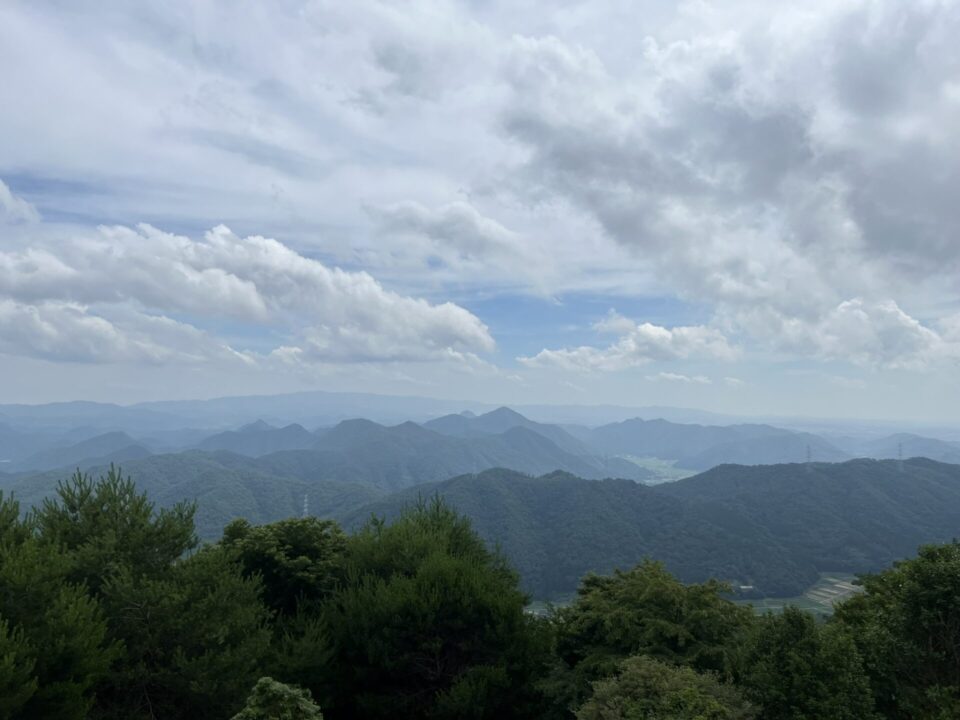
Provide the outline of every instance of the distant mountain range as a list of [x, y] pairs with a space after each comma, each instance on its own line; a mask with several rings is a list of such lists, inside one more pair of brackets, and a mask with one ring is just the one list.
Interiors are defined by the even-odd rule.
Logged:
[[472, 413], [451, 414], [424, 423], [424, 427], [446, 435], [461, 437], [472, 437], [502, 433], [516, 427], [525, 428], [549, 439], [564, 451], [576, 455], [588, 456], [596, 454], [596, 450], [572, 435], [560, 426], [535, 422], [508, 407], [502, 407], [479, 416]]
[[676, 460], [678, 466], [694, 470], [706, 469], [723, 463], [764, 464], [806, 461], [808, 448], [813, 459], [832, 462], [841, 461], [851, 457], [819, 436], [786, 430], [767, 425], [751, 424], [716, 426], [672, 423], [662, 419], [646, 420], [636, 418], [595, 428], [576, 428], [571, 430], [585, 443], [602, 451], [613, 454], [654, 457]]
[[301, 425], [294, 423], [281, 428], [272, 427], [260, 419], [235, 431], [227, 431], [215, 434], [202, 440], [196, 447], [201, 450], [210, 451], [224, 450], [255, 457], [286, 450], [309, 449], [317, 440], [317, 435], [308, 431]]
[[[311, 391], [286, 394], [243, 396], [196, 400], [145, 402], [127, 406], [86, 401], [62, 402], [37, 405], [12, 404], [0, 405], [0, 423], [23, 428], [61, 432], [77, 427], [93, 428], [92, 436], [110, 430], [122, 429], [136, 436], [169, 432], [184, 428], [233, 429], [261, 418], [274, 425], [300, 424], [306, 427], [332, 426], [345, 419], [364, 417], [383, 424], [396, 424], [408, 420], [423, 422], [440, 416], [465, 410], [481, 414], [497, 409], [497, 405], [487, 403], [413, 396], [396, 396], [365, 393]], [[514, 408], [527, 416], [543, 422], [577, 424], [594, 426], [635, 417], [662, 418], [673, 421], [724, 424], [737, 421], [734, 417], [699, 410], [658, 406], [648, 407], [630, 407], [607, 405], [529, 405]]]
[[[151, 454], [189, 450], [224, 451], [257, 458], [284, 452], [326, 452], [326, 457], [295, 456], [277, 460], [300, 467], [298, 474], [323, 471], [339, 478], [351, 471], [375, 484], [393, 488], [498, 466], [535, 474], [559, 469], [587, 477], [618, 477], [653, 482], [727, 463], [770, 464], [807, 461], [838, 462], [858, 456], [885, 458], [922, 456], [946, 462], [960, 462], [960, 443], [908, 434], [896, 434], [883, 438], [826, 437], [762, 424], [706, 425], [634, 418], [595, 427], [541, 423], [504, 406], [479, 415], [471, 411], [442, 415], [418, 425], [410, 421], [390, 426], [362, 419], [345, 420], [332, 426], [308, 427], [296, 422], [277, 427], [261, 418], [229, 430], [210, 432], [191, 426], [139, 434], [117, 430], [99, 433], [92, 423], [98, 406], [67, 403], [81, 408], [79, 419], [89, 424], [68, 428], [0, 425], [0, 470], [14, 475], [64, 467], [92, 467], [108, 460], [129, 461]], [[336, 455], [354, 447], [357, 442], [377, 445], [376, 451], [361, 461]], [[63, 421], [65, 406], [41, 406], [30, 409], [38, 417]], [[652, 459], [673, 464], [680, 472], [658, 473]], [[240, 398], [216, 402], [243, 407], [252, 400]], [[516, 430], [524, 430], [550, 442], [545, 445]]]
[[845, 438], [833, 441], [850, 455], [883, 459], [922, 457], [948, 463], [960, 463], [960, 442], [952, 442], [906, 433], [898, 433], [877, 439], [863, 440]]
[[15, 462], [10, 463], [8, 469], [13, 471], [36, 470], [46, 470], [70, 466], [89, 466], [111, 461], [119, 462], [141, 458], [150, 455], [151, 451], [125, 433], [117, 431], [98, 435], [75, 443], [64, 445], [56, 445], [33, 453]]

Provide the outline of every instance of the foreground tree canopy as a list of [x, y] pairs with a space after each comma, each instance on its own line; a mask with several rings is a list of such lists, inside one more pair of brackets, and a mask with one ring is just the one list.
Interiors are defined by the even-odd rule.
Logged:
[[60, 487], [58, 497], [23, 515], [15, 500], [0, 496], [0, 718], [217, 718], [298, 720], [352, 718], [732, 719], [909, 718], [932, 720], [960, 717], [960, 544], [922, 547], [917, 557], [863, 580], [864, 592], [845, 603], [826, 624], [797, 609], [761, 617], [727, 599], [728, 588], [716, 581], [685, 586], [652, 560], [606, 577], [586, 576], [573, 603], [544, 617], [528, 614], [516, 573], [478, 538], [467, 521], [437, 499], [416, 504], [390, 525], [375, 518], [350, 536], [332, 522], [307, 517], [257, 527], [235, 520], [216, 544], [198, 546], [190, 504], [159, 510], [115, 469], [96, 481], [78, 474]]

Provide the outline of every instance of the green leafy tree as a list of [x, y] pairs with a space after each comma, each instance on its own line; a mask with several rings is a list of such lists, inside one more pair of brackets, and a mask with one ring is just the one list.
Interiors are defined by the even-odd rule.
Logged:
[[866, 720], [875, 717], [869, 682], [856, 646], [844, 629], [834, 624], [819, 627], [813, 615], [789, 606], [781, 615], [769, 614], [760, 619], [747, 641], [738, 680], [748, 698], [763, 708], [763, 720], [805, 720], [809, 718], [830, 718], [834, 720]]
[[374, 520], [348, 541], [345, 585], [326, 603], [325, 619], [333, 651], [330, 687], [318, 688], [332, 700], [321, 704], [332, 717], [397, 718], [499, 718], [530, 717], [534, 700], [531, 680], [542, 668], [546, 645], [535, 620], [524, 613], [526, 598], [518, 589], [517, 575], [474, 534], [468, 522], [436, 499], [409, 510], [391, 526]]
[[58, 546], [68, 553], [71, 559], [70, 579], [84, 584], [96, 594], [112, 575], [124, 569], [135, 574], [150, 576], [164, 572], [172, 563], [198, 544], [194, 529], [194, 505], [183, 503], [157, 511], [145, 494], [138, 493], [132, 479], [123, 479], [120, 469], [111, 465], [107, 475], [96, 481], [78, 471], [67, 481], [59, 484], [56, 497], [45, 500], [32, 519], [44, 540]]
[[[107, 675], [112, 662], [120, 656], [120, 646], [108, 640], [107, 625], [98, 602], [87, 594], [84, 589], [67, 581], [68, 559], [55, 547], [34, 538], [17, 544], [0, 544], [0, 616], [7, 625], [6, 643], [17, 648], [1, 663], [20, 673], [31, 664], [33, 681], [27, 679], [24, 689], [34, 682], [35, 689], [11, 718], [86, 718], [93, 701], [95, 686]], [[17, 697], [15, 693], [5, 699], [11, 701]]]
[[309, 608], [300, 608], [294, 615], [275, 617], [271, 652], [266, 667], [271, 675], [300, 686], [311, 687], [318, 689], [329, 686], [336, 672], [335, 654], [326, 620], [313, 606]]
[[878, 708], [884, 716], [897, 719], [938, 720], [960, 717], [960, 543], [922, 546], [916, 558], [895, 563], [891, 569], [861, 578], [865, 592], [843, 603], [836, 612], [836, 620], [850, 631], [863, 656]]
[[23, 632], [20, 628], [11, 629], [7, 620], [0, 619], [0, 718], [10, 718], [18, 716], [19, 712], [35, 693], [37, 688], [37, 679], [33, 672], [35, 664], [35, 651], [28, 643]]
[[640, 654], [701, 671], [727, 672], [734, 639], [753, 622], [752, 612], [725, 599], [722, 594], [729, 588], [715, 581], [691, 585], [682, 584], [657, 562], [647, 560], [628, 571], [616, 571], [610, 576], [590, 575], [584, 578], [574, 604], [556, 612], [553, 619], [556, 627], [558, 663], [544, 684], [559, 705], [570, 708], [579, 705], [589, 693], [592, 682], [611, 676], [626, 657]]
[[346, 541], [345, 535], [335, 522], [311, 518], [291, 519], [260, 526], [252, 526], [245, 520], [235, 520], [225, 528], [222, 544], [236, 551], [247, 575], [259, 574], [263, 583], [265, 600], [272, 609], [284, 614], [293, 613], [301, 599], [311, 602], [317, 602], [330, 592], [341, 577]]
[[33, 535], [31, 526], [21, 520], [20, 505], [13, 497], [7, 496], [0, 489], [0, 543], [9, 546], [15, 546], [25, 541]]
[[232, 555], [221, 548], [211, 546], [173, 565], [167, 572], [148, 579], [125, 570], [111, 578], [103, 589], [104, 603], [112, 618], [112, 632], [126, 644], [126, 656], [102, 689], [98, 704], [100, 716], [115, 718], [161, 717], [168, 718], [226, 718], [236, 711], [246, 691], [260, 674], [260, 666], [268, 653], [270, 637], [269, 615], [260, 598], [261, 588], [257, 578], [244, 578]]
[[577, 720], [747, 720], [756, 717], [754, 710], [735, 687], [721, 682], [712, 674], [701, 674], [688, 667], [677, 667], [643, 655], [626, 659], [620, 666], [617, 676], [593, 683], [593, 695], [576, 713]]
[[309, 691], [281, 683], [269, 677], [263, 677], [255, 685], [243, 710], [234, 716], [231, 720], [323, 720], [323, 715], [312, 699]]
[[[46, 501], [28, 520], [36, 538], [16, 549], [17, 560], [30, 567], [45, 567], [51, 588], [61, 593], [74, 592], [72, 602], [79, 608], [89, 607], [98, 614], [89, 624], [112, 653], [113, 666], [108, 674], [102, 663], [81, 676], [90, 680], [81, 693], [79, 680], [74, 682], [79, 717], [111, 718], [166, 717], [229, 717], [259, 673], [269, 645], [268, 613], [261, 599], [261, 584], [257, 578], [245, 578], [232, 552], [222, 548], [205, 549], [187, 557], [197, 543], [193, 521], [194, 507], [185, 503], [157, 511], [152, 502], [113, 466], [107, 474], [95, 481], [79, 472], [58, 487], [57, 497]], [[43, 677], [48, 651], [58, 642], [75, 644], [86, 636], [80, 632], [37, 643], [28, 627], [27, 637], [37, 649], [38, 688], [31, 705], [51, 693], [63, 693]], [[83, 653], [79, 649], [55, 666], [79, 672], [97, 657], [92, 647]], [[72, 613], [61, 609], [57, 617], [70, 618]], [[91, 709], [89, 700], [95, 693], [96, 701]], [[30, 554], [43, 553], [43, 560]]]

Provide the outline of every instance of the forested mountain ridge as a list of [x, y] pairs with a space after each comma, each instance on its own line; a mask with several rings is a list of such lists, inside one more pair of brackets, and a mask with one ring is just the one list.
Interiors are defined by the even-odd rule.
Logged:
[[577, 577], [588, 571], [605, 572], [637, 562], [646, 556], [657, 557], [686, 582], [718, 577], [753, 586], [753, 593], [777, 596], [798, 595], [817, 578], [817, 572], [867, 572], [909, 555], [918, 544], [951, 540], [960, 528], [960, 467], [915, 458], [900, 464], [895, 461], [856, 460], [838, 464], [819, 463], [766, 466], [724, 466], [678, 482], [648, 487], [616, 480], [588, 481], [559, 473], [537, 478], [496, 470], [418, 487], [377, 500], [345, 517], [348, 524], [360, 522], [371, 513], [393, 517], [418, 498], [437, 494], [473, 520], [478, 533], [490, 542], [497, 542], [520, 571], [526, 588], [544, 598], [573, 591]]
[[714, 503], [749, 516], [790, 547], [792, 556], [811, 562], [822, 570], [861, 572], [876, 569], [908, 555], [914, 547], [926, 542], [946, 542], [960, 532], [960, 465], [940, 463], [924, 458], [913, 458], [904, 461], [861, 459], [836, 464], [820, 463], [767, 466], [721, 466], [679, 482], [658, 487], [661, 493], [686, 500]]
[[442, 482], [417, 486], [363, 506], [342, 519], [347, 528], [360, 525], [372, 515], [394, 518], [420, 499], [437, 495], [457, 511], [470, 518], [477, 533], [492, 545], [498, 545], [520, 574], [523, 587], [537, 598], [549, 598], [573, 592], [582, 576], [588, 572], [608, 573], [617, 568], [630, 567], [646, 557], [657, 557], [686, 582], [699, 582], [714, 576], [757, 586], [772, 594], [798, 592], [816, 580], [817, 572], [813, 565], [798, 563], [780, 548], [774, 537], [740, 513], [698, 502], [679, 501], [652, 488], [625, 480], [585, 480], [560, 471], [536, 478], [499, 468]]

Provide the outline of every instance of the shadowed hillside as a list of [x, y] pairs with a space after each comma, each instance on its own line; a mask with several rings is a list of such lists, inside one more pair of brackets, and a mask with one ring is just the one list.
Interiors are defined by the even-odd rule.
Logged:
[[752, 594], [783, 596], [797, 595], [824, 571], [867, 572], [911, 554], [920, 543], [948, 541], [960, 529], [960, 467], [916, 458], [900, 465], [894, 461], [855, 460], [840, 464], [795, 464], [751, 467], [727, 465], [675, 483], [647, 487], [624, 481], [589, 481], [561, 474], [532, 478], [500, 469], [414, 488], [376, 501], [346, 518], [353, 525], [373, 513], [393, 517], [418, 498], [438, 494], [473, 520], [480, 535], [498, 544], [520, 570], [526, 587], [536, 595], [547, 597], [574, 591], [577, 577], [588, 571], [607, 572], [616, 567], [627, 567], [647, 555], [661, 559], [686, 582], [718, 577], [753, 586]]

